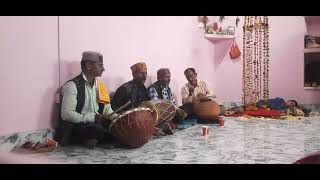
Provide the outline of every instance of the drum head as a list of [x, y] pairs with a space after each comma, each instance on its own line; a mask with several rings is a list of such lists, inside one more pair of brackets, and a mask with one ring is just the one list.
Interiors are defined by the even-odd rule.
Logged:
[[155, 112], [156, 112], [155, 117], [156, 115], [156, 122], [160, 123], [164, 121], [169, 121], [173, 119], [175, 115], [176, 111], [176, 109], [174, 105], [169, 100], [159, 99], [158, 100], [154, 100], [143, 102], [141, 106], [139, 107], [146, 107], [150, 109]]
[[149, 108], [152, 112], [152, 114], [155, 118], [156, 121], [158, 121], [160, 112], [159, 111], [157, 107], [156, 108], [155, 104], [150, 101], [145, 101], [147, 102], [143, 102], [140, 106], [141, 107]]

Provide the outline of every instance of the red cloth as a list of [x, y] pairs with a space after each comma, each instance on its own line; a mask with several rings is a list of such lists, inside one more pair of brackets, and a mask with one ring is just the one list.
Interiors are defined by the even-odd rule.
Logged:
[[235, 113], [237, 114], [224, 115], [224, 116], [229, 117], [240, 117], [244, 115], [240, 113], [239, 114]]
[[281, 114], [282, 113], [281, 110], [271, 110], [263, 109], [259, 109], [255, 111], [245, 111], [244, 113], [245, 115], [254, 116], [272, 117], [279, 117]]

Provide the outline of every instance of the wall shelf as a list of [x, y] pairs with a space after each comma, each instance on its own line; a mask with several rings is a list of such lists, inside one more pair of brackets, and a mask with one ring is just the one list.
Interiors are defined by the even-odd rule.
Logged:
[[320, 90], [320, 87], [304, 87], [305, 90]]
[[218, 41], [230, 40], [235, 38], [235, 35], [225, 35], [209, 34], [205, 34], [204, 36], [205, 38], [213, 43], [220, 42]]
[[304, 53], [315, 53], [319, 52], [320, 54], [320, 48], [306, 48], [305, 50], [304, 48]]

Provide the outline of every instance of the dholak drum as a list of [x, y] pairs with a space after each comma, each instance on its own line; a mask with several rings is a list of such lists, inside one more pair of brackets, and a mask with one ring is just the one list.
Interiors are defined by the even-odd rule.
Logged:
[[146, 107], [156, 112], [156, 124], [158, 124], [162, 122], [167, 122], [171, 121], [174, 117], [176, 112], [176, 108], [175, 107], [171, 102], [167, 100], [160, 99], [158, 100], [154, 100], [143, 102], [141, 105], [141, 107]]
[[137, 148], [143, 146], [151, 137], [154, 132], [154, 128], [156, 123], [155, 114], [148, 108], [139, 107], [128, 111], [120, 115], [114, 119], [110, 126], [110, 131], [113, 136], [122, 144], [130, 148]]
[[296, 164], [320, 164], [320, 151], [319, 151], [309, 154], [295, 162], [293, 163]]
[[207, 101], [202, 101], [193, 105], [193, 113], [197, 115], [199, 118], [204, 119], [214, 119], [218, 117], [220, 113], [220, 108], [219, 103], [218, 105], [215, 101], [209, 100], [205, 100]]

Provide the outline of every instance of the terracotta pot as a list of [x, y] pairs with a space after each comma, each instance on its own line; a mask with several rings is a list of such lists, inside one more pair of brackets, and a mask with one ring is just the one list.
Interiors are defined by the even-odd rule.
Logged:
[[204, 101], [197, 103], [196, 102], [193, 106], [193, 113], [197, 115], [199, 118], [204, 119], [213, 119], [218, 117], [220, 113], [220, 108], [219, 103], [218, 105], [215, 101], [209, 100], [208, 101]]

